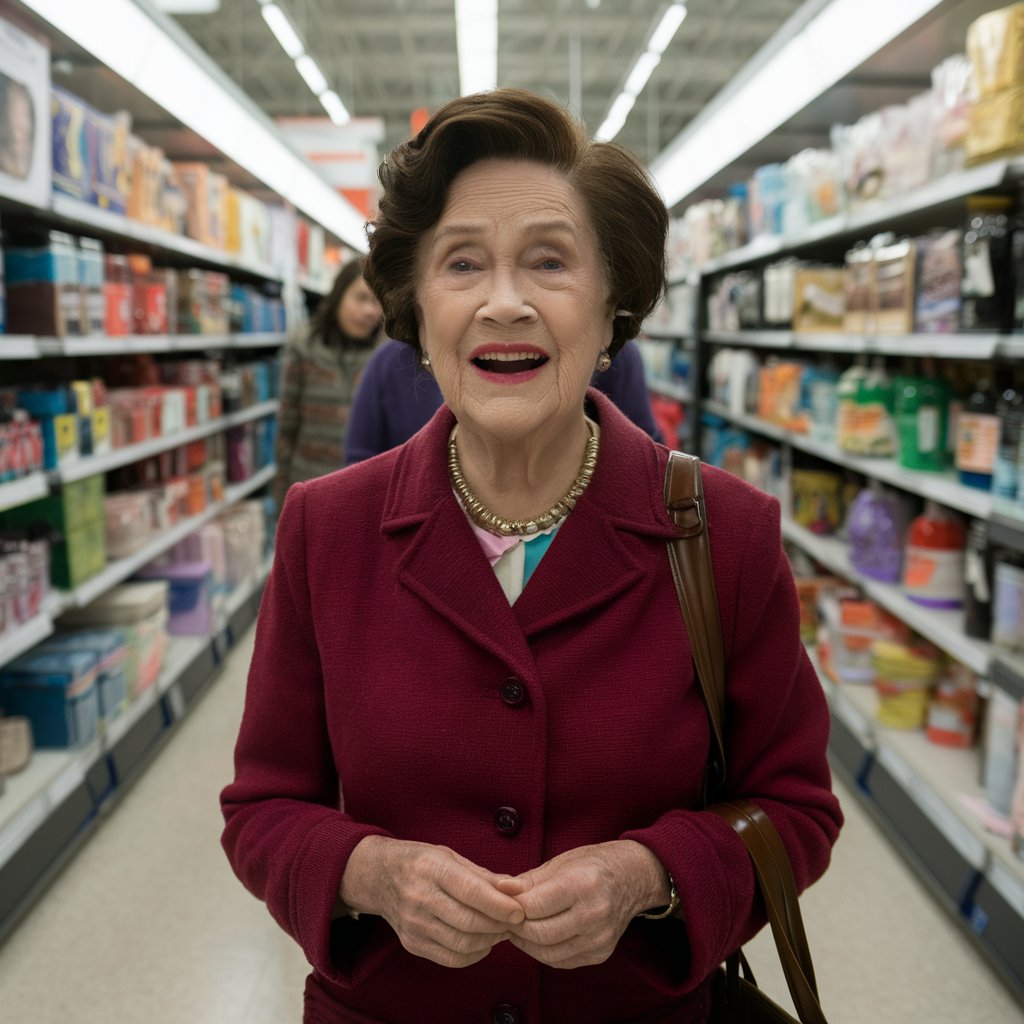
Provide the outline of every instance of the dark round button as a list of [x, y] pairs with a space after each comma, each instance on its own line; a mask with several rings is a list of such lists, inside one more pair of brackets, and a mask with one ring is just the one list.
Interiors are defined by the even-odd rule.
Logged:
[[526, 700], [526, 689], [518, 679], [510, 678], [505, 682], [501, 688], [501, 698], [507, 706], [513, 707], [521, 705]]
[[495, 813], [495, 822], [498, 829], [502, 832], [508, 835], [513, 835], [518, 832], [521, 824], [519, 813], [514, 807], [504, 806], [497, 809]]
[[513, 1006], [509, 1004], [499, 1004], [493, 1011], [492, 1018], [493, 1024], [520, 1024], [521, 1019], [518, 1010]]

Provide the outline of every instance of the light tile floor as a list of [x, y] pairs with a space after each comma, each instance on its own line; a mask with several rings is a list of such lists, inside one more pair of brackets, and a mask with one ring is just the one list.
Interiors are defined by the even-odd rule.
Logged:
[[[0, 1019], [6, 1024], [284, 1024], [301, 1020], [301, 995], [306, 968], [302, 955], [233, 877], [219, 847], [220, 818], [216, 794], [231, 774], [231, 753], [241, 709], [252, 633], [230, 657], [229, 665], [141, 779], [88, 842], [0, 950]], [[1007, 994], [970, 945], [928, 895], [847, 791], [838, 787], [848, 819], [829, 872], [802, 900], [819, 980], [831, 1024], [1024, 1024], [1024, 1012]], [[747, 949], [763, 986], [777, 995], [786, 990], [766, 932]]]

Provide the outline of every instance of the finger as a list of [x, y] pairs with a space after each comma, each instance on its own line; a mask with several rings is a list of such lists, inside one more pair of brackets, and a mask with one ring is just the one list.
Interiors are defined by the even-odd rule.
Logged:
[[544, 965], [557, 969], [572, 969], [583, 966], [595, 965], [606, 962], [615, 947], [592, 946], [579, 936], [575, 937], [571, 940], [551, 947], [534, 944], [513, 935], [509, 940], [511, 944]]
[[492, 947], [488, 945], [482, 948], [464, 952], [452, 949], [429, 937], [421, 936], [411, 937], [400, 935], [400, 939], [404, 948], [413, 955], [428, 959], [442, 966], [453, 968], [467, 967], [478, 962], [486, 957]]
[[[525, 916], [523, 909], [515, 898], [499, 890], [494, 883], [472, 872], [461, 870], [457, 873], [451, 871], [441, 881], [442, 890], [456, 903], [478, 915], [477, 923], [471, 926], [474, 931], [488, 931], [503, 930], [506, 926], [519, 924]], [[486, 927], [480, 927], [479, 918], [486, 922]]]

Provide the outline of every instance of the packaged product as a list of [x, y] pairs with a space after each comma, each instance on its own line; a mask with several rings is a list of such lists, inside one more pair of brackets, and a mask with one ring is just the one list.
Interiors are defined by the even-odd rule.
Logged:
[[796, 271], [794, 279], [794, 302], [793, 331], [812, 333], [835, 331], [842, 331], [844, 327], [846, 276], [845, 268], [823, 267], [801, 267]]
[[846, 531], [851, 565], [859, 572], [871, 579], [894, 583], [900, 581], [904, 557], [904, 540], [906, 535], [908, 516], [906, 501], [902, 496], [885, 489], [876, 481], [871, 481], [868, 487], [861, 491], [852, 502], [847, 516]]
[[931, 687], [938, 675], [943, 658], [935, 647], [917, 637], [908, 642], [899, 642], [888, 640], [875, 641], [871, 648], [874, 677], [873, 684], [878, 700], [876, 718], [881, 724], [891, 728], [906, 729], [922, 729], [926, 721]]
[[914, 330], [920, 333], [953, 333], [958, 329], [960, 318], [960, 293], [962, 270], [959, 231], [949, 230], [916, 239], [917, 259], [917, 284], [914, 311]]
[[968, 165], [974, 164], [1004, 156], [1012, 156], [1024, 149], [1024, 86], [1018, 86], [976, 101], [971, 107], [969, 128], [966, 139], [965, 157]]
[[946, 450], [950, 396], [948, 385], [939, 377], [908, 377], [894, 378], [894, 414], [899, 445], [898, 459], [901, 465], [914, 470], [941, 472], [948, 467], [948, 454]]
[[994, 687], [988, 700], [984, 724], [984, 744], [983, 781], [986, 801], [991, 808], [999, 814], [1008, 816], [1011, 810], [1020, 754], [1019, 743], [1021, 702], [999, 687]]
[[958, 516], [929, 499], [923, 513], [912, 521], [909, 527], [903, 581], [904, 591], [909, 599], [926, 607], [950, 609], [962, 607], [965, 593], [965, 558], [967, 538], [966, 528]]
[[927, 714], [926, 736], [931, 742], [941, 746], [966, 748], [974, 745], [978, 731], [979, 715], [978, 681], [974, 673], [960, 662], [946, 658], [935, 681]]
[[991, 97], [1011, 88], [1024, 85], [1024, 3], [1017, 3], [982, 15], [970, 24], [967, 31], [966, 48], [973, 70], [975, 87], [980, 98]]
[[915, 267], [916, 251], [913, 243], [908, 238], [874, 249], [875, 283], [877, 298], [874, 330], [880, 334], [908, 334], [913, 329], [915, 286]]

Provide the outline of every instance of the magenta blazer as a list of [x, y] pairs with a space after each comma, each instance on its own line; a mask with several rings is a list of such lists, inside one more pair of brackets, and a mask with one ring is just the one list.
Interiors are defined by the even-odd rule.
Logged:
[[[724, 821], [698, 809], [708, 749], [708, 721], [695, 678], [665, 549], [673, 530], [661, 498], [667, 451], [635, 427], [600, 392], [587, 398], [602, 430], [596, 474], [514, 606], [509, 606], [449, 485], [444, 448], [454, 419], [446, 406], [402, 448], [291, 489], [280, 520], [274, 566], [263, 598], [232, 782], [222, 793], [225, 849], [236, 873], [302, 948], [313, 968], [306, 987], [306, 1021], [541, 1024], [704, 1020], [709, 973], [763, 924], [746, 849]], [[633, 922], [606, 964], [568, 971], [543, 967], [505, 942], [472, 968], [448, 969], [408, 954], [382, 918], [331, 919], [336, 893], [352, 847], [371, 833], [445, 845], [493, 871], [517, 874], [576, 846], [628, 837], [651, 847], [677, 883], [684, 919]], [[842, 820], [826, 761], [829, 716], [822, 688], [799, 640], [797, 595], [781, 545], [778, 502], [723, 471], [705, 467], [705, 488], [727, 663], [729, 793], [754, 797], [768, 812], [788, 847], [801, 889], [824, 872]]]

